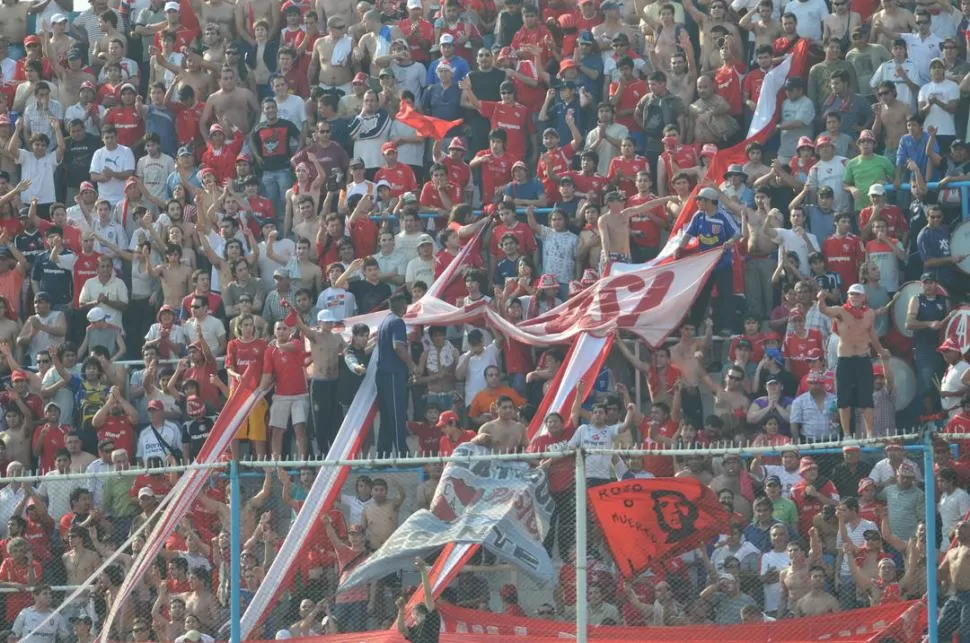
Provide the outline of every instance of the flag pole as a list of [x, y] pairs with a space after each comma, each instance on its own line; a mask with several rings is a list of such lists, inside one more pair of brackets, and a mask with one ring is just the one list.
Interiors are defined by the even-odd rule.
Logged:
[[928, 641], [938, 641], [938, 567], [939, 563], [936, 528], [936, 481], [934, 473], [933, 434], [927, 430], [923, 437], [924, 480], [925, 504], [926, 555], [927, 611]]
[[230, 545], [231, 554], [230, 565], [230, 643], [238, 643], [242, 640], [241, 635], [241, 611], [240, 594], [241, 572], [241, 500], [238, 458], [234, 457], [230, 462], [230, 482], [231, 516]]
[[576, 579], [576, 639], [578, 643], [587, 643], [588, 620], [587, 597], [588, 592], [587, 561], [587, 506], [585, 457], [583, 449], [579, 449], [576, 454], [575, 461], [575, 531], [575, 540], [576, 550], [575, 557]]

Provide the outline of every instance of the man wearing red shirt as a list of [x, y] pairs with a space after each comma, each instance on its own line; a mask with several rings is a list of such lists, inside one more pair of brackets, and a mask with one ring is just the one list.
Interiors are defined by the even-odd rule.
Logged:
[[582, 138], [574, 122], [570, 121], [575, 132], [574, 140], [565, 146], [560, 146], [560, 137], [558, 131], [554, 128], [548, 128], [543, 132], [542, 139], [543, 150], [539, 157], [536, 172], [536, 178], [542, 182], [548, 203], [555, 203], [560, 197], [559, 187], [562, 176], [566, 174], [571, 166], [576, 150], [582, 147]]
[[[550, 460], [547, 469], [547, 475], [549, 490], [555, 502], [555, 508], [544, 544], [550, 552], [554, 540], [558, 539], [558, 549], [562, 560], [568, 560], [574, 543], [572, 518], [574, 511], [574, 496], [573, 487], [575, 471], [574, 457]], [[533, 437], [527, 451], [535, 453], [562, 451], [568, 449], [568, 441], [572, 438], [575, 428], [572, 424], [564, 424], [562, 416], [555, 411], [546, 415], [543, 429]]]
[[[945, 434], [970, 434], [970, 396], [964, 396], [961, 401], [960, 410], [950, 417], [943, 432]], [[955, 441], [958, 446], [958, 460], [966, 462], [970, 460], [970, 440], [959, 440]]]
[[420, 193], [419, 202], [423, 211], [434, 211], [446, 218], [450, 212], [451, 208], [463, 202], [463, 192], [460, 188], [449, 183], [447, 169], [443, 165], [435, 163], [430, 169], [431, 179], [424, 184]]
[[440, 414], [438, 422], [436, 426], [442, 433], [439, 443], [438, 450], [439, 456], [446, 456], [451, 455], [456, 447], [460, 444], [469, 442], [477, 436], [477, 432], [470, 430], [465, 430], [460, 427], [458, 415], [453, 411], [445, 411]]
[[[40, 562], [34, 559], [29, 543], [23, 537], [11, 538], [7, 544], [7, 555], [0, 566], [0, 581], [11, 583], [18, 583], [27, 587], [35, 587], [41, 591], [49, 591], [49, 587], [37, 585], [43, 580], [43, 568]], [[10, 594], [6, 598], [6, 622], [12, 624], [19, 613], [31, 605], [31, 598], [24, 592]]]
[[39, 37], [35, 35], [29, 35], [23, 40], [26, 56], [15, 63], [15, 71], [13, 80], [18, 81], [26, 81], [27, 77], [25, 65], [31, 61], [40, 61], [42, 68], [41, 79], [50, 81], [53, 77], [53, 68], [49, 59], [43, 56], [42, 49], [42, 44]]
[[[176, 133], [179, 145], [186, 146], [203, 142], [198, 124], [205, 108], [205, 102], [196, 102], [193, 88], [189, 85], [183, 83], [178, 90], [178, 102], [169, 102], [169, 107], [175, 115], [175, 123]], [[183, 156], [183, 151], [192, 157], [191, 149], [184, 147], [177, 152], [179, 157]]]
[[385, 142], [381, 147], [381, 151], [385, 160], [386, 166], [378, 170], [374, 176], [375, 183], [384, 180], [389, 184], [391, 197], [398, 197], [407, 192], [417, 192], [417, 183], [414, 172], [410, 166], [398, 162], [398, 148], [396, 144], [391, 142]]
[[715, 92], [726, 100], [730, 107], [732, 116], [740, 119], [743, 115], [743, 97], [741, 76], [734, 60], [731, 46], [727, 45], [720, 48], [720, 53], [723, 65], [715, 71], [714, 76]]
[[434, 26], [423, 17], [423, 9], [420, 0], [408, 0], [407, 5], [408, 17], [400, 21], [398, 25], [405, 38], [413, 60], [425, 64], [430, 61], [430, 50], [435, 41]]
[[506, 131], [506, 151], [516, 161], [525, 159], [526, 151], [526, 140], [534, 131], [534, 125], [529, 108], [516, 101], [515, 86], [511, 81], [503, 81], [500, 86], [500, 102], [488, 101], [480, 101], [473, 93], [470, 78], [458, 82], [462, 92], [462, 105], [466, 108], [479, 111], [481, 115], [490, 120], [490, 129]]
[[[505, 47], [499, 51], [496, 57], [497, 68], [503, 70], [516, 86], [516, 94], [518, 101], [536, 113], [540, 110], [545, 97], [545, 92], [539, 78], [538, 71], [533, 60], [519, 60], [511, 47]], [[534, 85], [527, 84], [526, 80], [538, 83]]]
[[843, 213], [836, 216], [836, 229], [834, 234], [823, 241], [821, 245], [821, 251], [826, 260], [827, 268], [840, 275], [843, 293], [847, 290], [848, 286], [857, 281], [859, 267], [862, 263], [865, 255], [860, 238], [850, 232], [852, 219], [851, 214]]
[[609, 102], [615, 107], [615, 122], [625, 126], [631, 134], [637, 134], [641, 132], [641, 127], [634, 117], [635, 109], [643, 96], [647, 94], [649, 90], [646, 82], [638, 79], [634, 76], [634, 63], [630, 57], [624, 56], [617, 61], [617, 69], [620, 75], [619, 80], [609, 83]]
[[819, 488], [814, 487], [819, 475], [819, 468], [813, 457], [805, 456], [800, 459], [799, 473], [802, 477], [802, 480], [794, 484], [791, 491], [791, 498], [795, 504], [798, 512], [798, 532], [803, 538], [807, 536], [813, 524], [814, 517], [821, 512], [823, 505], [837, 505], [840, 497], [833, 483], [829, 481]]
[[604, 22], [604, 18], [598, 9], [596, 0], [580, 0], [578, 4], [579, 9], [576, 23], [576, 26], [580, 33], [579, 44], [583, 42], [582, 32], [592, 32], [593, 28]]
[[438, 37], [445, 34], [451, 35], [454, 39], [455, 53], [471, 65], [475, 63], [476, 53], [483, 44], [482, 36], [477, 26], [461, 18], [461, 12], [472, 9], [464, 3], [460, 3], [456, 0], [448, 0], [444, 5], [439, 19], [441, 24], [437, 27]]
[[306, 356], [302, 340], [292, 338], [293, 330], [283, 321], [278, 321], [274, 327], [275, 341], [268, 346], [264, 354], [263, 371], [260, 388], [264, 390], [275, 384], [274, 398], [270, 408], [271, 453], [276, 460], [282, 456], [283, 437], [289, 421], [292, 420], [298, 450], [304, 459], [309, 458], [309, 447], [306, 431], [308, 391], [304, 367]]
[[[665, 209], [661, 205], [653, 210], [630, 218], [631, 250], [633, 261], [639, 263], [655, 258], [659, 254], [661, 239], [661, 231], [666, 228], [667, 221]], [[635, 185], [637, 192], [627, 200], [627, 207], [637, 206], [657, 198], [651, 191], [651, 182], [649, 173], [645, 168], [636, 173]]]
[[886, 223], [889, 238], [901, 240], [905, 244], [908, 227], [907, 221], [899, 207], [887, 203], [884, 188], [880, 183], [871, 185], [868, 192], [872, 205], [863, 208], [859, 215], [859, 224], [862, 240], [868, 242], [874, 238], [873, 223], [880, 219]]
[[136, 147], [140, 143], [144, 133], [144, 122], [138, 109], [135, 104], [137, 93], [135, 86], [126, 82], [120, 89], [120, 98], [121, 104], [108, 110], [103, 121], [105, 125], [110, 124], [115, 126], [117, 133], [117, 144], [132, 148]]
[[198, 29], [190, 25], [181, 25], [180, 4], [178, 2], [170, 0], [164, 4], [164, 12], [166, 23], [165, 28], [156, 33], [153, 42], [154, 47], [161, 52], [162, 48], [162, 38], [164, 33], [173, 32], [176, 34], [176, 41], [173, 47], [173, 51], [182, 51], [183, 48], [190, 47], [193, 41], [200, 35]]
[[512, 166], [517, 161], [506, 150], [507, 133], [503, 130], [492, 130], [489, 135], [489, 149], [479, 151], [469, 163], [470, 169], [481, 168], [482, 181], [481, 196], [483, 205], [489, 205], [501, 198], [496, 196], [508, 184]]
[[468, 186], [471, 179], [471, 171], [469, 165], [463, 160], [467, 149], [465, 145], [459, 137], [455, 137], [450, 142], [446, 155], [436, 157], [437, 162], [445, 166], [448, 172], [448, 177], [449, 183], [458, 187], [463, 190]]
[[765, 75], [770, 69], [772, 65], [772, 49], [770, 45], [761, 45], [756, 50], [756, 61], [758, 66], [746, 74], [742, 83], [742, 93], [745, 104], [751, 112], [753, 112], [759, 99]]
[[673, 177], [683, 170], [699, 166], [699, 161], [696, 148], [691, 145], [681, 145], [680, 140], [680, 132], [677, 125], [672, 124], [665, 127], [662, 142], [664, 150], [661, 154], [657, 165], [658, 179], [658, 184], [666, 194], [674, 194]]
[[202, 164], [213, 170], [219, 183], [222, 184], [235, 177], [235, 162], [244, 142], [244, 138], [241, 132], [233, 126], [232, 131], [232, 139], [227, 142], [227, 133], [221, 124], [213, 123], [209, 129], [209, 141], [205, 150], [202, 154]]
[[116, 449], [123, 449], [128, 452], [129, 459], [134, 459], [136, 452], [136, 440], [134, 426], [139, 420], [138, 411], [124, 398], [116, 387], [112, 387], [111, 392], [105, 405], [99, 409], [92, 419], [92, 426], [96, 432], [99, 443], [104, 440], [112, 441]]
[[524, 255], [529, 255], [537, 252], [537, 244], [533, 233], [528, 224], [517, 220], [515, 206], [511, 202], [503, 201], [498, 207], [498, 213], [500, 222], [493, 230], [490, 243], [490, 252], [494, 258], [501, 258], [503, 254], [499, 243], [504, 235], [511, 234], [518, 240], [520, 252]]
[[635, 154], [635, 144], [632, 138], [627, 137], [622, 140], [620, 148], [621, 155], [610, 160], [607, 178], [613, 184], [629, 198], [637, 194], [638, 190], [636, 184], [638, 173], [645, 170], [649, 174], [649, 164], [646, 158]]
[[789, 316], [790, 328], [782, 347], [782, 353], [786, 360], [786, 369], [799, 381], [810, 371], [809, 356], [815, 349], [821, 354], [824, 349], [822, 335], [817, 329], [806, 329], [804, 313], [800, 310], [793, 310]]
[[[458, 231], [450, 228], [442, 231], [440, 238], [443, 248], [435, 257], [434, 268], [434, 277], [437, 279], [457, 256], [461, 246]], [[457, 278], [448, 284], [440, 296], [441, 299], [453, 305], [457, 305], [458, 300], [468, 296], [468, 292], [463, 278]], [[471, 252], [468, 257], [467, 269], [475, 268], [484, 269], [484, 264], [481, 252]]]
[[44, 409], [45, 422], [35, 429], [32, 440], [32, 450], [38, 461], [38, 468], [44, 473], [55, 470], [56, 458], [58, 450], [65, 449], [64, 439], [71, 430], [71, 426], [59, 423], [61, 412], [60, 406], [54, 402], [49, 402]]
[[523, 26], [514, 35], [510, 44], [512, 49], [519, 53], [520, 57], [532, 60], [533, 56], [523, 50], [523, 46], [531, 45], [541, 49], [540, 60], [544, 68], [552, 58], [550, 46], [554, 44], [553, 38], [547, 27], [539, 21], [538, 10], [535, 5], [527, 4], [522, 9]]
[[[81, 250], [78, 254], [68, 254], [62, 253], [58, 255], [58, 266], [63, 269], [72, 271], [73, 299], [73, 306], [74, 310], [79, 310], [79, 296], [84, 284], [90, 279], [97, 276], [97, 267], [101, 254], [94, 250], [95, 242], [94, 233], [90, 231], [83, 231], [80, 238]], [[87, 186], [94, 187], [89, 184], [82, 183], [80, 187], [83, 191]]]
[[280, 49], [278, 53], [278, 72], [286, 81], [292, 94], [305, 99], [309, 98], [310, 92], [307, 74], [303, 71], [297, 63], [298, 58], [296, 50], [289, 46]]
[[561, 178], [570, 177], [574, 181], [576, 197], [584, 197], [605, 193], [609, 182], [608, 178], [597, 173], [599, 158], [598, 152], [591, 150], [587, 150], [580, 155], [580, 171], [571, 170], [563, 173]]

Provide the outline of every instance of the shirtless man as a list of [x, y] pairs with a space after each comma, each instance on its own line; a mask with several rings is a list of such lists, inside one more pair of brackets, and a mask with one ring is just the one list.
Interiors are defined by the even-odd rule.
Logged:
[[826, 293], [820, 290], [817, 297], [819, 312], [839, 322], [838, 360], [836, 370], [839, 416], [844, 438], [851, 435], [851, 423], [854, 409], [862, 409], [866, 433], [866, 437], [873, 437], [873, 380], [870, 346], [887, 361], [892, 357], [882, 346], [873, 325], [875, 313], [865, 305], [865, 287], [861, 284], [854, 284], [848, 288], [848, 303], [840, 307], [831, 307], [826, 304]]
[[701, 338], [695, 335], [696, 327], [687, 319], [680, 329], [680, 340], [670, 348], [671, 361], [681, 372], [682, 388], [681, 392], [685, 418], [693, 422], [698, 427], [703, 426], [703, 415], [699, 385], [701, 375], [698, 362], [695, 356], [696, 352], [704, 351], [710, 347], [713, 333], [713, 321], [709, 318], [707, 322], [705, 335]]
[[[361, 37], [354, 52], [355, 63], [370, 71], [371, 76], [376, 76], [380, 70], [389, 66], [392, 60], [389, 46], [383, 55], [378, 55], [378, 49], [384, 26], [382, 22], [382, 17], [380, 12], [376, 10], [370, 10], [364, 16], [364, 26], [367, 31]], [[398, 26], [390, 25], [390, 42], [403, 38], [403, 34]]]
[[306, 326], [300, 317], [297, 322], [304, 336], [309, 342], [312, 361], [309, 366], [311, 418], [319, 448], [326, 453], [334, 439], [341, 420], [337, 396], [337, 384], [341, 355], [347, 345], [340, 334], [333, 331], [337, 319], [331, 309], [323, 309], [317, 315], [318, 326], [314, 328]]
[[754, 313], [761, 319], [769, 319], [773, 300], [773, 288], [772, 277], [777, 266], [775, 242], [763, 232], [766, 222], [772, 227], [779, 227], [783, 225], [783, 217], [777, 209], [771, 207], [770, 196], [759, 189], [755, 196], [755, 209], [746, 209], [746, 234], [748, 238], [747, 247], [748, 253], [744, 264], [746, 297]]
[[795, 603], [793, 611], [797, 617], [816, 616], [840, 611], [838, 600], [826, 591], [826, 573], [824, 567], [818, 565], [811, 567], [809, 578], [810, 590]]
[[260, 20], [266, 20], [269, 24], [269, 33], [278, 34], [281, 20], [280, 10], [281, 4], [270, 0], [239, 0], [235, 4], [235, 32], [239, 38], [243, 39], [252, 46], [256, 45], [254, 33], [254, 24]]
[[693, 53], [686, 55], [682, 52], [678, 52], [670, 57], [670, 70], [667, 74], [667, 87], [668, 91], [680, 97], [686, 105], [690, 105], [696, 99], [696, 63], [693, 58]]
[[810, 577], [811, 573], [809, 558], [805, 553], [800, 543], [796, 541], [788, 543], [787, 550], [791, 564], [780, 572], [779, 579], [781, 586], [781, 594], [778, 612], [780, 618], [790, 611], [793, 611], [799, 600], [809, 592], [811, 585]]
[[690, 44], [689, 36], [686, 30], [675, 22], [675, 13], [673, 9], [662, 7], [659, 12], [659, 22], [652, 21], [648, 14], [644, 13], [644, 22], [648, 24], [653, 33], [645, 36], [645, 48], [652, 64], [669, 74], [670, 70], [669, 62], [679, 50], [688, 51], [693, 55], [693, 48]]
[[754, 35], [754, 41], [751, 47], [751, 51], [756, 51], [759, 46], [766, 45], [772, 46], [777, 38], [782, 36], [783, 32], [780, 21], [772, 18], [774, 9], [772, 0], [761, 0], [758, 5], [757, 10], [746, 13], [741, 19], [739, 23], [740, 28]]
[[951, 640], [954, 633], [958, 631], [960, 640], [966, 640], [970, 635], [970, 523], [960, 520], [955, 529], [957, 545], [948, 550], [939, 568], [939, 577], [944, 595], [951, 594], [939, 613], [939, 640], [944, 641]]
[[336, 17], [342, 18], [345, 24], [351, 24], [357, 21], [355, 15], [355, 4], [354, 0], [317, 0], [316, 5], [317, 13], [321, 20]]
[[352, 93], [351, 81], [354, 74], [353, 59], [349, 53], [344, 57], [334, 60], [334, 51], [338, 42], [346, 36], [347, 22], [342, 16], [331, 16], [327, 21], [329, 33], [316, 41], [308, 70], [308, 79], [311, 84], [317, 83], [325, 89], [338, 89], [343, 91], [345, 95]]
[[223, 33], [223, 27], [219, 24], [215, 22], [209, 22], [205, 25], [202, 39], [204, 50], [202, 56], [204, 65], [206, 69], [214, 71], [221, 69], [226, 57], [225, 50], [228, 42]]
[[170, 243], [165, 249], [165, 263], [154, 267], [149, 265], [147, 271], [151, 277], [160, 279], [163, 292], [163, 304], [173, 307], [177, 310], [181, 307], [183, 299], [190, 292], [191, 286], [192, 267], [181, 263], [181, 248]]
[[397, 480], [392, 478], [391, 482], [395, 487], [395, 497], [392, 501], [388, 499], [388, 483], [383, 478], [375, 478], [372, 483], [371, 501], [365, 505], [361, 513], [361, 524], [364, 528], [367, 541], [372, 551], [379, 548], [399, 526], [399, 511], [405, 499], [405, 491]]
[[885, 136], [885, 150], [894, 157], [902, 136], [907, 133], [907, 118], [911, 112], [911, 106], [897, 98], [897, 90], [895, 84], [889, 81], [883, 81], [877, 87], [877, 95], [879, 99], [872, 107], [874, 115], [873, 133], [878, 139], [881, 131]]
[[881, 0], [882, 9], [874, 13], [871, 18], [870, 42], [881, 44], [888, 50], [892, 50], [892, 42], [896, 34], [911, 33], [916, 30], [916, 23], [914, 14], [910, 11], [897, 5], [897, 0]]
[[215, 24], [219, 26], [223, 39], [228, 40], [234, 38], [234, 34], [236, 11], [234, 4], [223, 0], [202, 0], [202, 2], [194, 1], [193, 5], [197, 15], [201, 17], [200, 22], [205, 25]]
[[26, 26], [26, 22], [29, 9], [33, 6], [33, 3], [25, 2], [19, 2], [16, 0], [4, 0], [0, 5], [0, 35], [6, 38], [7, 42], [13, 44], [18, 44], [22, 43], [27, 34]]
[[7, 457], [13, 462], [33, 462], [32, 441], [32, 431], [25, 421], [22, 410], [16, 406], [11, 406], [5, 411], [6, 430], [0, 433], [0, 437], [6, 446]]
[[185, 47], [183, 51], [184, 57], [184, 69], [170, 63], [161, 52], [152, 57], [155, 65], [168, 70], [176, 74], [172, 84], [174, 88], [173, 92], [177, 93], [179, 85], [187, 85], [191, 87], [197, 100], [204, 101], [208, 99], [213, 89], [212, 76], [203, 67], [204, 58], [199, 54]]
[[210, 96], [207, 100], [200, 121], [200, 131], [204, 139], [208, 141], [210, 121], [221, 123], [227, 121], [241, 131], [249, 132], [261, 112], [255, 95], [247, 88], [236, 86], [236, 71], [230, 68], [223, 68], [220, 73], [220, 89]]
[[[86, 529], [78, 525], [72, 525], [67, 533], [68, 550], [61, 556], [67, 575], [67, 582], [71, 585], [82, 586], [93, 575], [100, 565], [101, 561], [101, 556], [87, 546], [87, 539], [90, 538]], [[86, 592], [75, 601], [75, 605], [79, 608], [83, 607], [88, 601]]]
[[496, 404], [498, 417], [482, 425], [479, 429], [479, 437], [488, 436], [487, 445], [494, 451], [501, 453], [517, 452], [525, 449], [529, 443], [527, 427], [516, 419], [516, 408], [512, 398], [503, 395], [496, 400]]
[[684, 5], [684, 9], [700, 27], [700, 33], [701, 51], [699, 60], [701, 71], [712, 71], [720, 67], [720, 39], [714, 31], [714, 27], [721, 27], [726, 31], [725, 42], [731, 49], [733, 54], [732, 58], [737, 59], [740, 55], [741, 36], [738, 26], [730, 21], [727, 11], [727, 4], [725, 0], [714, 0], [709, 4], [709, 14], [702, 13], [695, 4], [695, 0], [688, 0]]
[[[58, 99], [64, 107], [71, 105], [81, 96], [80, 104], [85, 105], [81, 92], [83, 83], [87, 82], [97, 86], [97, 77], [91, 72], [89, 67], [83, 65], [79, 52], [74, 50], [66, 58], [66, 67], [61, 65], [54, 65], [54, 71], [57, 82]], [[94, 107], [89, 118], [93, 121], [100, 118], [104, 115], [99, 113], [98, 108]], [[96, 94], [93, 87], [88, 95], [93, 99], [86, 104], [91, 105]]]
[[624, 193], [617, 191], [611, 191], [605, 195], [606, 211], [602, 213], [597, 223], [601, 239], [602, 249], [599, 270], [603, 275], [607, 262], [618, 262], [631, 263], [630, 240], [630, 223], [631, 217], [647, 213], [655, 208], [662, 206], [672, 199], [671, 197], [661, 197], [630, 208], [623, 208], [626, 198]]
[[[260, 516], [259, 511], [264, 506], [271, 495], [272, 487], [272, 472], [269, 468], [264, 473], [264, 479], [262, 487], [258, 493], [250, 499], [244, 502], [240, 512], [240, 531], [242, 542], [246, 542], [253, 534]], [[229, 531], [231, 523], [231, 512], [230, 505], [231, 499], [227, 499], [226, 504], [205, 494], [199, 494], [198, 502], [204, 510], [217, 516], [224, 530]]]

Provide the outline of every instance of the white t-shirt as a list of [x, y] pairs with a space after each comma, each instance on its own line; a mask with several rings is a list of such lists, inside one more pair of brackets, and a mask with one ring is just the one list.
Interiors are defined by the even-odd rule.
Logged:
[[71, 512], [70, 501], [70, 495], [74, 488], [79, 486], [75, 480], [61, 480], [57, 478], [64, 476], [56, 470], [47, 472], [42, 479], [37, 489], [38, 493], [47, 498], [48, 513], [55, 522], [59, 522], [61, 518]]
[[[771, 568], [780, 572], [791, 565], [790, 557], [787, 551], [777, 552], [772, 550], [763, 554], [760, 561], [760, 574], [763, 575]], [[764, 610], [767, 612], [773, 612], [777, 610], [779, 605], [781, 593], [781, 584], [780, 580], [774, 583], [767, 583], [763, 584], [764, 594]]]
[[156, 437], [156, 431], [171, 449], [181, 449], [181, 431], [175, 424], [169, 421], [165, 421], [162, 427], [153, 431], [151, 425], [145, 427], [140, 431], [135, 456], [144, 462], [153, 457], [164, 459], [170, 454]]
[[[128, 289], [125, 283], [117, 277], [112, 276], [107, 283], [102, 283], [98, 276], [94, 276], [85, 281], [78, 299], [83, 304], [97, 301], [100, 295], [104, 294], [112, 301], [119, 301], [125, 303], [129, 302]], [[97, 304], [106, 314], [106, 321], [119, 327], [123, 327], [123, 313], [107, 304]]]
[[[130, 148], [118, 144], [114, 150], [108, 150], [105, 146], [96, 150], [91, 161], [90, 169], [91, 173], [100, 173], [106, 168], [116, 172], [134, 171], [136, 167], [135, 158]], [[124, 198], [124, 189], [125, 179], [112, 178], [105, 182], [98, 182], [98, 191], [99, 197], [105, 199], [113, 206]]]
[[[881, 487], [887, 485], [895, 476], [895, 472], [888, 458], [884, 458], [875, 464], [870, 472], [869, 477], [873, 479], [876, 484]], [[908, 463], [912, 466], [916, 473], [915, 479], [917, 483], [922, 483], [922, 476], [919, 469], [913, 461], [907, 458], [902, 461]]]
[[764, 465], [765, 472], [766, 476], [774, 475], [778, 477], [781, 483], [781, 495], [786, 498], [791, 499], [792, 495], [791, 490], [794, 485], [802, 480], [802, 476], [796, 471], [788, 472], [783, 465]]
[[805, 275], [810, 274], [810, 266], [808, 258], [812, 252], [821, 250], [818, 241], [814, 234], [806, 232], [807, 242], [803, 237], [792, 230], [782, 228], [774, 229], [778, 236], [779, 248], [779, 262], [783, 262], [785, 253], [789, 252], [793, 252], [797, 253], [799, 260], [799, 271]]
[[808, 180], [812, 188], [816, 189], [825, 186], [832, 188], [834, 195], [833, 208], [837, 213], [846, 210], [852, 206], [851, 196], [844, 188], [843, 184], [844, 168], [847, 161], [845, 157], [837, 155], [827, 161], [819, 161], [809, 170]]
[[[937, 127], [937, 136], [956, 136], [955, 119], [954, 114], [948, 113], [938, 105], [934, 104], [929, 108], [924, 121], [924, 128]], [[929, 82], [921, 87], [918, 96], [918, 101], [925, 101], [931, 96], [935, 96], [943, 103], [959, 100], [960, 96], [959, 86], [951, 80], [945, 80], [940, 83]]]
[[[292, 122], [298, 129], [302, 130], [306, 120], [306, 109], [304, 100], [298, 96], [291, 94], [282, 102], [274, 96], [278, 108], [279, 118]], [[260, 122], [266, 122], [265, 114]]]
[[906, 41], [908, 57], [912, 60], [921, 76], [922, 80], [913, 79], [916, 83], [929, 82], [930, 77], [929, 70], [931, 61], [935, 58], [942, 58], [941, 47], [943, 39], [931, 33], [924, 39], [917, 33], [902, 33], [898, 37]]
[[[577, 429], [568, 443], [570, 447], [592, 449], [606, 449], [611, 448], [616, 437], [620, 431], [621, 424], [606, 425], [598, 428], [588, 424], [583, 424]], [[586, 479], [612, 479], [611, 471], [612, 455], [587, 455], [586, 460]]]
[[[12, 627], [12, 631], [22, 643], [52, 643], [57, 640], [68, 640], [71, 636], [71, 630], [65, 617], [58, 613], [53, 613], [49, 610], [42, 612], [37, 611], [34, 606], [29, 606], [19, 612]], [[35, 632], [31, 636], [27, 637], [31, 632]]]
[[957, 487], [954, 492], [949, 494], [943, 493], [940, 498], [938, 506], [942, 521], [942, 532], [944, 539], [948, 538], [950, 533], [956, 525], [970, 509], [970, 494], [964, 489]]
[[881, 82], [888, 81], [894, 84], [897, 94], [897, 100], [910, 106], [911, 110], [915, 112], [917, 108], [916, 97], [910, 89], [904, 79], [896, 75], [897, 67], [901, 68], [914, 83], [921, 83], [925, 80], [912, 60], [908, 59], [899, 64], [895, 59], [881, 63], [869, 81], [871, 88], [876, 89]]
[[410, 284], [420, 280], [425, 282], [429, 286], [434, 282], [434, 258], [425, 260], [420, 257], [415, 257], [409, 261], [406, 269], [405, 278], [406, 283]]
[[221, 356], [223, 351], [220, 347], [220, 340], [226, 338], [226, 333], [224, 325], [220, 320], [210, 314], [201, 322], [201, 326], [197, 319], [193, 318], [186, 321], [183, 325], [183, 329], [185, 333], [186, 341], [190, 343], [196, 341], [201, 337], [205, 342], [214, 356]]
[[321, 292], [316, 303], [316, 307], [317, 311], [330, 310], [338, 321], [356, 315], [356, 305], [355, 296], [350, 292], [344, 289], [330, 287]]
[[295, 243], [289, 239], [278, 239], [274, 242], [273, 249], [274, 255], [283, 263], [279, 263], [267, 257], [266, 248], [267, 241], [263, 241], [259, 243], [259, 256], [257, 261], [260, 271], [260, 280], [263, 285], [263, 289], [268, 292], [276, 287], [273, 278], [274, 271], [286, 265], [291, 258], [295, 256]]
[[341, 497], [341, 503], [348, 507], [349, 511], [349, 525], [361, 524], [361, 518], [363, 509], [371, 502], [370, 499], [366, 500], [362, 500], [355, 494], [343, 494]]
[[24, 203], [29, 203], [33, 198], [37, 198], [39, 204], [49, 204], [56, 201], [54, 178], [54, 174], [58, 164], [56, 152], [50, 151], [43, 157], [37, 158], [33, 152], [25, 149], [19, 149], [18, 162], [21, 166], [21, 175], [26, 178], [30, 178], [31, 184], [23, 193], [21, 198]]
[[490, 366], [499, 366], [499, 352], [494, 343], [488, 342], [480, 355], [474, 355], [467, 353], [461, 356], [459, 364], [463, 361], [468, 361], [465, 378], [465, 405], [469, 406], [476, 395], [486, 387], [485, 369]]
[[[964, 374], [970, 366], [966, 360], [962, 360], [956, 364], [947, 367], [940, 385], [941, 392], [958, 392], [963, 390], [962, 378]], [[941, 397], [941, 406], [949, 413], [959, 412], [961, 403], [961, 397], [951, 396]]]
[[794, 14], [797, 18], [796, 32], [800, 37], [818, 41], [822, 39], [823, 30], [822, 26], [823, 20], [831, 14], [824, 0], [807, 0], [803, 2], [798, 0], [793, 0], [785, 6], [785, 12]]
[[[878, 531], [877, 524], [865, 519], [860, 519], [859, 523], [854, 527], [846, 521], [845, 526], [849, 541], [856, 547], [861, 547], [865, 544], [864, 533], [870, 530]], [[850, 574], [847, 557], [843, 554], [840, 569], [840, 575], [847, 576]], [[843, 545], [841, 533], [837, 535], [836, 547], [841, 551]]]

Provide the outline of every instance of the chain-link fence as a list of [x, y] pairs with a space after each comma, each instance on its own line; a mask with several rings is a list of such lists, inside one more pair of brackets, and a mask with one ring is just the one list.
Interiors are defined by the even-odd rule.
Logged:
[[[945, 501], [961, 483], [950, 474], [961, 470], [947, 445], [911, 436], [905, 441], [864, 441], [859, 445], [801, 445], [793, 464], [791, 450], [712, 448], [660, 451], [612, 450], [506, 455], [464, 453], [450, 457], [335, 463], [348, 471], [329, 511], [320, 511], [301, 551], [279, 548], [323, 464], [319, 463], [243, 463], [215, 476], [122, 610], [110, 636], [115, 639], [174, 641], [192, 630], [228, 640], [234, 598], [243, 613], [270, 567], [291, 561], [291, 571], [251, 639], [311, 636], [351, 631], [376, 632], [396, 628], [398, 598], [410, 598], [421, 585], [421, 568], [412, 557], [375, 568], [377, 577], [349, 587], [340, 584], [354, 571], [387, 555], [386, 540], [416, 543], [425, 537], [415, 520], [424, 514], [446, 521], [473, 520], [483, 497], [536, 530], [504, 529], [503, 543], [488, 538], [439, 593], [437, 604], [443, 631], [557, 636], [638, 638], [650, 627], [651, 637], [672, 635], [705, 641], [712, 625], [756, 625], [773, 640], [826, 637], [847, 627], [872, 633], [901, 621], [912, 601], [928, 595], [930, 622], [935, 625], [936, 586], [937, 534], [952, 531], [956, 523]], [[45, 624], [83, 640], [103, 622], [120, 582], [144, 544], [144, 535], [127, 536], [159, 517], [165, 481], [183, 468], [97, 473], [111, 494], [119, 484], [129, 499], [130, 516], [88, 513], [75, 496], [71, 518], [62, 521], [44, 562], [29, 523], [22, 535], [10, 528], [0, 580], [18, 584], [3, 588], [5, 626], [29, 633], [48, 603], [61, 615]], [[604, 465], [615, 480], [646, 481], [657, 464], [649, 458], [671, 458], [679, 480], [693, 477], [711, 489], [728, 517], [715, 536], [626, 578], [616, 559], [616, 532], [590, 507], [598, 501], [576, 479], [600, 486], [613, 483], [596, 477]], [[528, 537], [549, 556], [550, 568], [505, 554], [514, 549], [529, 551]], [[65, 605], [64, 596], [107, 562], [86, 593]], [[440, 564], [431, 568], [440, 549], [420, 550], [435, 584], [443, 576]], [[67, 475], [62, 484], [88, 489], [91, 477]], [[468, 473], [505, 483], [477, 488]], [[541, 492], [531, 488], [530, 467], [541, 469]], [[941, 482], [944, 501], [937, 507], [936, 478]], [[467, 510], [450, 517], [446, 508]]]

